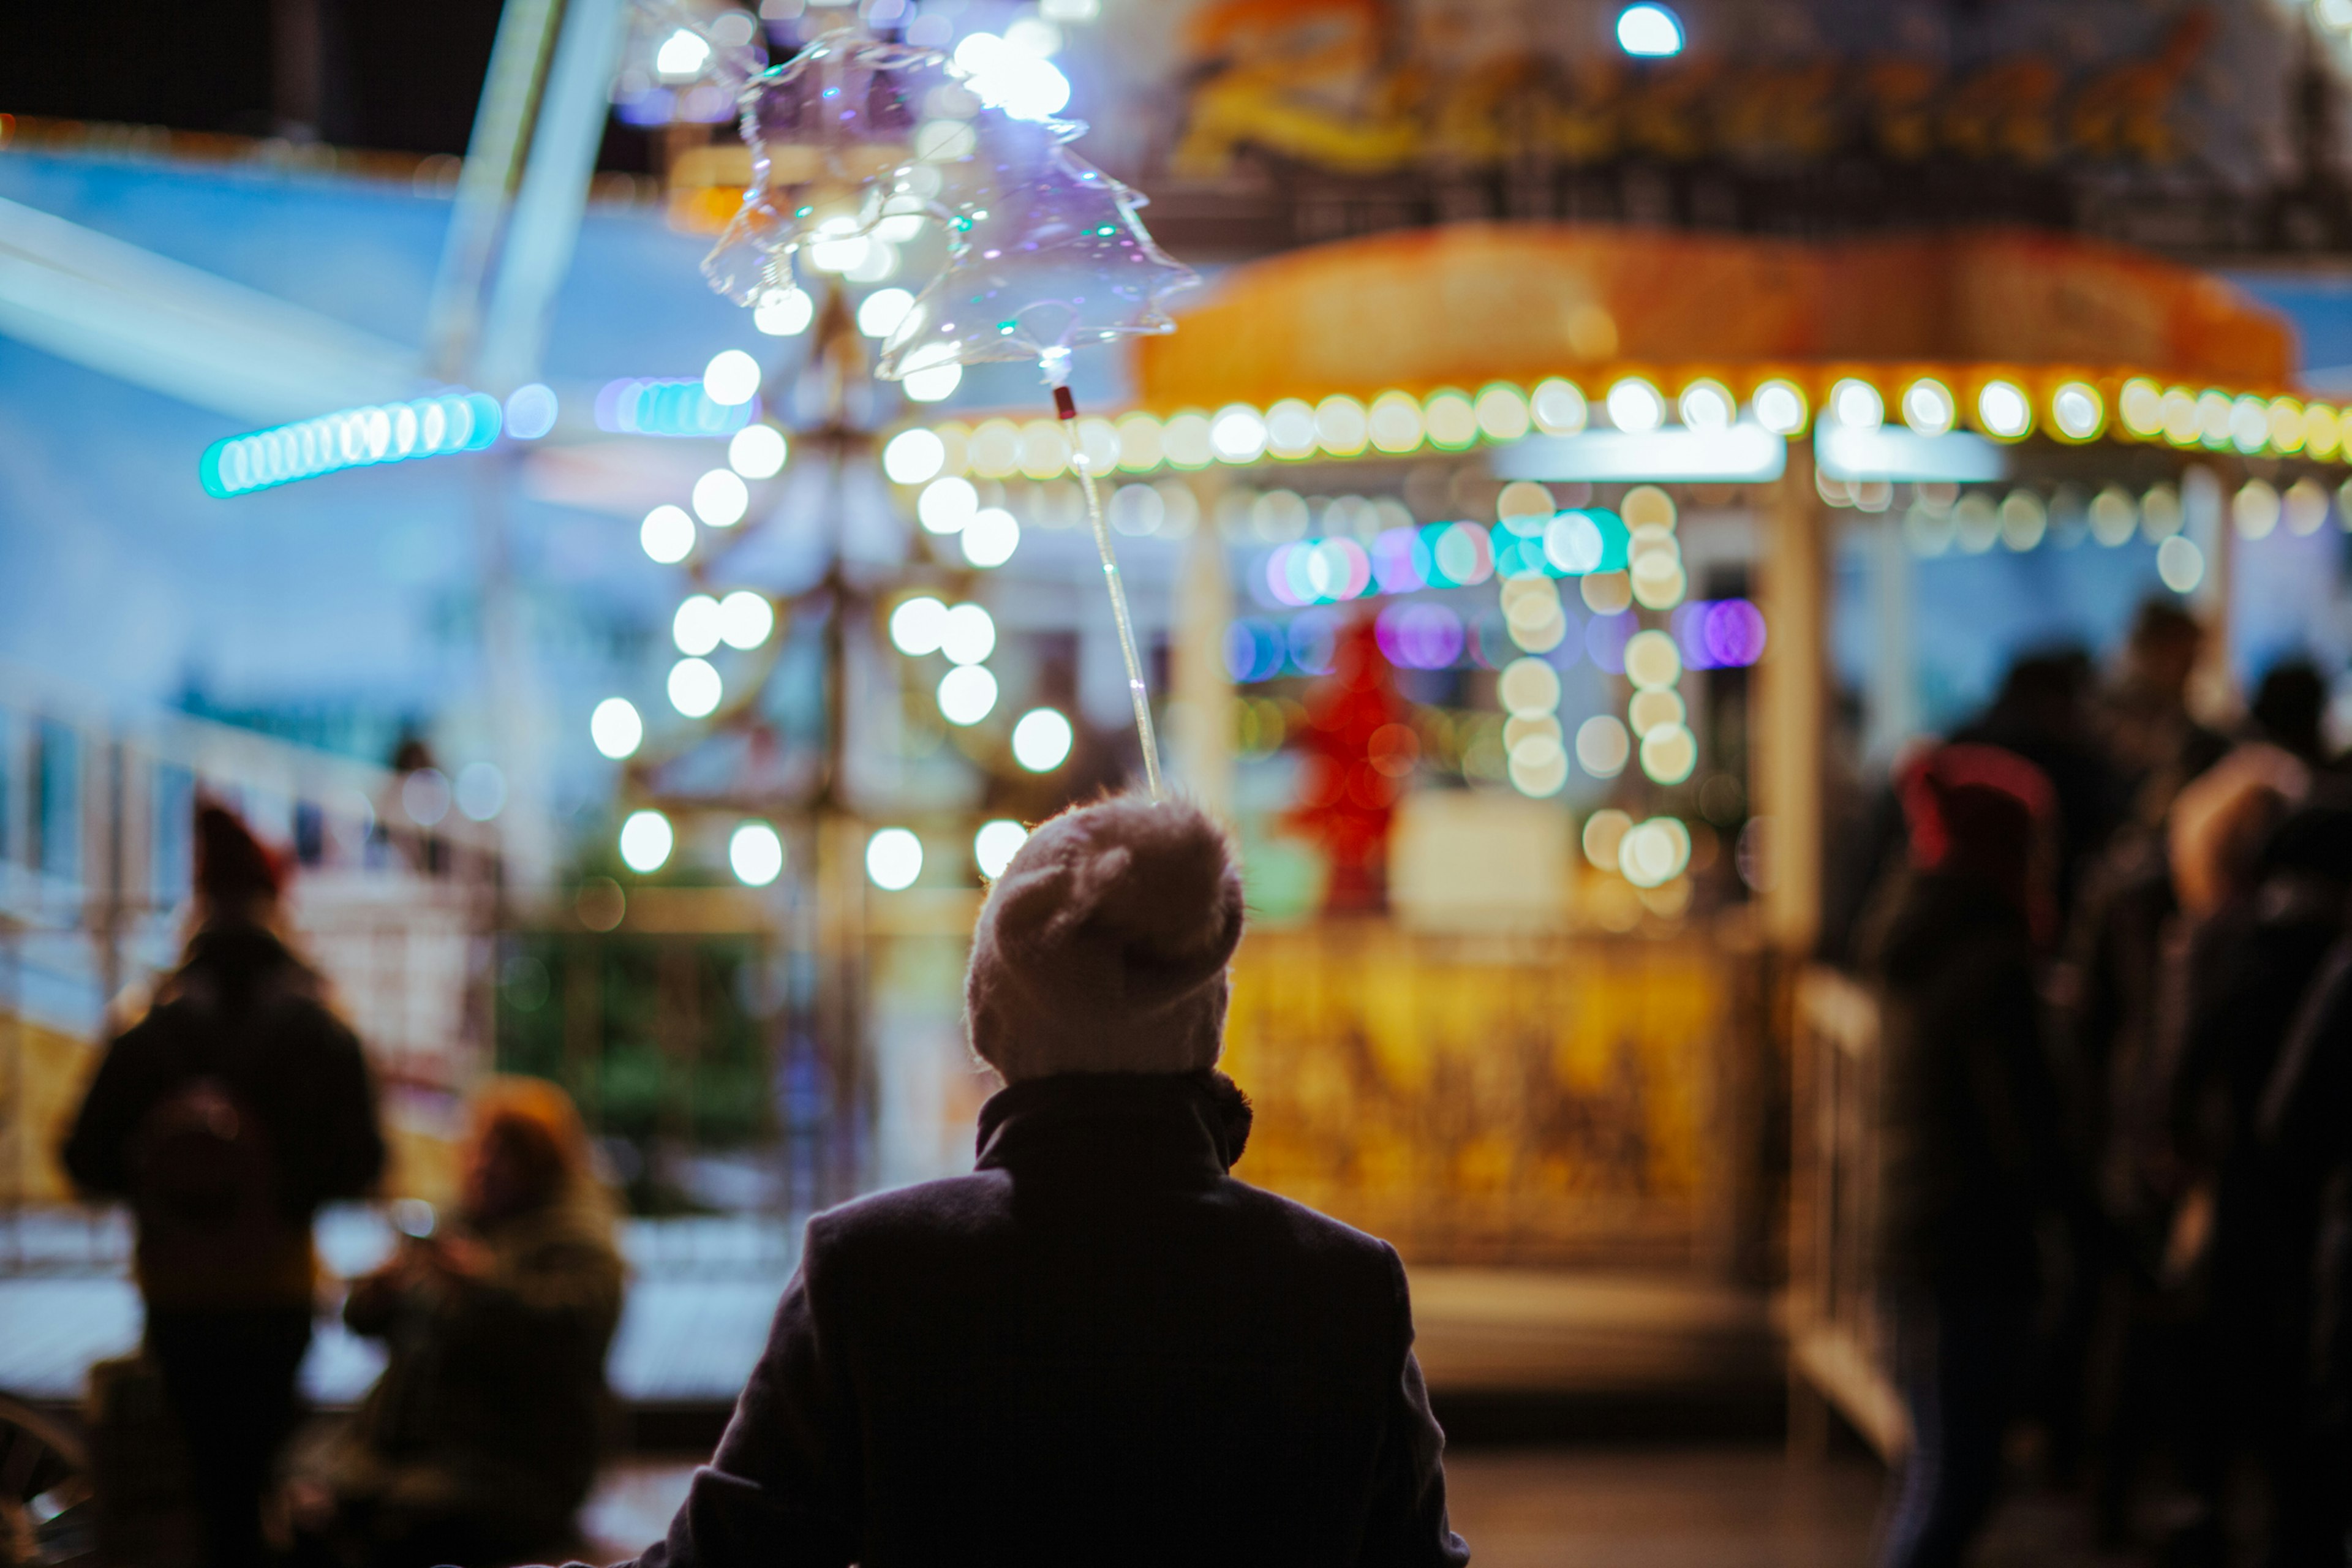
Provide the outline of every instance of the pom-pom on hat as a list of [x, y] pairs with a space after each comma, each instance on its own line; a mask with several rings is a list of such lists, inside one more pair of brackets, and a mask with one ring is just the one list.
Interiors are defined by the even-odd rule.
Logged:
[[262, 844], [236, 814], [214, 800], [199, 799], [194, 813], [194, 884], [197, 891], [216, 908], [231, 908], [257, 900], [276, 899], [282, 891], [287, 877], [284, 860]]
[[1177, 1073], [1210, 1068], [1219, 1057], [1228, 994], [1227, 968], [1244, 924], [1242, 889], [1230, 842], [1213, 821], [1191, 804], [1119, 796], [1066, 812], [1038, 827], [992, 889], [978, 919], [966, 984], [967, 1023], [973, 1049], [1010, 1083], [1063, 1073]]

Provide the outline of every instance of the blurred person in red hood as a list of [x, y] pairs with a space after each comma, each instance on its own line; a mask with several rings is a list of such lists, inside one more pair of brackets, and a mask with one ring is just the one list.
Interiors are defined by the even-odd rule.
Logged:
[[1914, 1429], [1885, 1540], [1885, 1568], [1953, 1568], [1996, 1500], [2003, 1433], [2019, 1408], [2040, 1281], [2037, 1227], [2044, 1214], [2079, 1210], [2081, 1183], [2063, 1141], [2038, 988], [2042, 947], [2056, 923], [2051, 887], [2056, 840], [2055, 804], [2046, 776], [2021, 757], [1994, 746], [1938, 746], [1914, 763], [1899, 784], [1910, 837], [1908, 871], [1895, 883], [1866, 948], [1868, 970], [1881, 995], [1883, 1063], [1880, 1266], [1895, 1326], [1896, 1374]]

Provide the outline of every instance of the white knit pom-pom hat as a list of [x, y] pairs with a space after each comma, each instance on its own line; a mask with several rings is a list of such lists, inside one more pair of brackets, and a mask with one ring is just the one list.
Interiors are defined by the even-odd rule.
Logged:
[[966, 984], [966, 1020], [972, 1049], [1009, 1083], [1064, 1073], [1174, 1073], [1210, 1068], [1219, 1057], [1228, 994], [1227, 967], [1243, 932], [1242, 885], [1228, 837], [1204, 814], [1190, 803], [1121, 796], [1071, 810], [1042, 825], [1023, 846], [992, 889], [978, 918]]

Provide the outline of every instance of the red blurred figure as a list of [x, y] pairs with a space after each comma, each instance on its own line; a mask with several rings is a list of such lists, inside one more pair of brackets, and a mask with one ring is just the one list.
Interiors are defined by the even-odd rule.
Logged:
[[1306, 700], [1309, 723], [1301, 746], [1306, 755], [1297, 806], [1288, 824], [1324, 847], [1331, 863], [1324, 906], [1328, 912], [1379, 911], [1386, 907], [1386, 853], [1397, 801], [1420, 748], [1408, 719], [1409, 708], [1396, 689], [1393, 669], [1377, 643], [1373, 620], [1369, 615], [1351, 623], [1338, 637], [1331, 673], [1309, 688]]

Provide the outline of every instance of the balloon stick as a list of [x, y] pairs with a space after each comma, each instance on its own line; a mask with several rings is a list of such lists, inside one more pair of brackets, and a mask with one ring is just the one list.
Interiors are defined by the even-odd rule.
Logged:
[[1072, 454], [1072, 466], [1080, 480], [1113, 614], [1124, 661], [1150, 798], [1158, 802], [1164, 795], [1150, 700], [1123, 580], [1088, 456], [1078, 435], [1075, 400], [1066, 384], [1053, 387], [1055, 408]]

